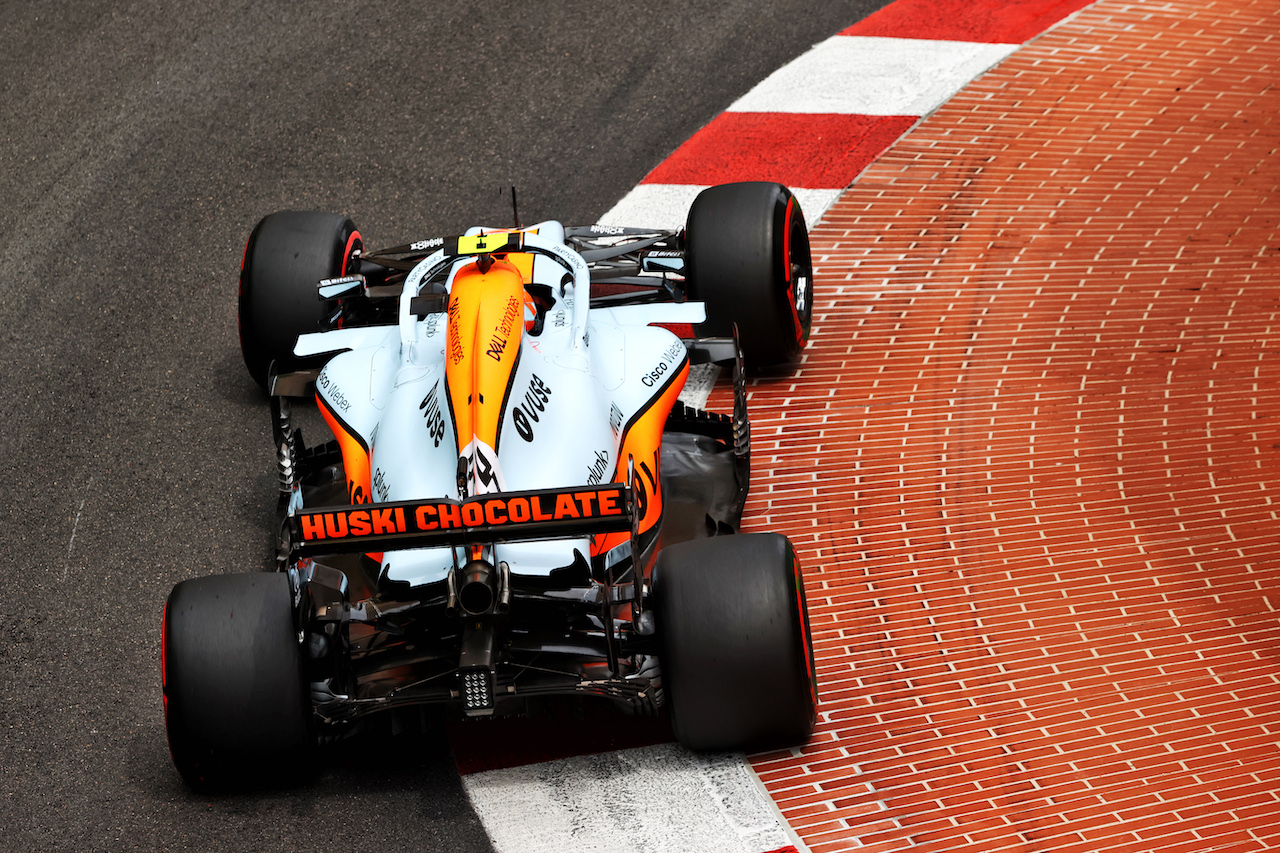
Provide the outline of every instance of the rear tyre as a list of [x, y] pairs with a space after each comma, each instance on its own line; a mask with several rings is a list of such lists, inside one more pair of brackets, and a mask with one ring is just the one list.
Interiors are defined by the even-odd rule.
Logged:
[[790, 542], [779, 534], [740, 534], [681, 543], [660, 552], [652, 582], [656, 628], [659, 635], [662, 678], [674, 733], [681, 744], [698, 751], [723, 751], [795, 745], [807, 740], [816, 723], [816, 685], [807, 611], [800, 569]]
[[812, 313], [812, 263], [807, 227], [799, 204], [789, 189], [777, 183], [748, 182], [714, 186], [702, 191], [691, 206], [686, 225], [686, 277], [689, 299], [706, 302], [707, 320], [697, 331], [705, 336], [730, 336], [736, 322], [746, 367], [758, 370], [793, 362], [808, 339]]
[[278, 572], [205, 577], [184, 581], [175, 586], [166, 604], [162, 633], [162, 674], [167, 735], [174, 764], [188, 784], [198, 789], [281, 784], [301, 779], [311, 768], [314, 747], [309, 696], [304, 686], [301, 656], [287, 576]]
[[267, 215], [255, 226], [247, 243], [240, 279], [239, 302], [239, 329], [244, 362], [252, 378], [265, 390], [271, 361], [276, 361], [281, 374], [302, 366], [292, 351], [299, 335], [322, 330], [326, 320], [326, 303], [316, 293], [319, 280], [341, 276], [355, 270], [357, 251], [364, 247], [359, 233], [350, 219], [339, 214], [309, 211], [283, 211]]

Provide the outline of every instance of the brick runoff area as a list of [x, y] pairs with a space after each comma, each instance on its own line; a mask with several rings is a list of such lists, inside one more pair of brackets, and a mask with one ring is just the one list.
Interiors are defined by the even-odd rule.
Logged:
[[1280, 5], [1275, 2], [1122, 3], [1103, 0], [1020, 50], [929, 117], [859, 177], [813, 232], [820, 288], [813, 339], [797, 376], [759, 381], [753, 396], [754, 480], [746, 528], [788, 532], [803, 558], [821, 678], [821, 719], [815, 740], [802, 751], [754, 756], [752, 763], [786, 817], [814, 853], [842, 850], [1199, 851], [1280, 849], [1280, 422]]

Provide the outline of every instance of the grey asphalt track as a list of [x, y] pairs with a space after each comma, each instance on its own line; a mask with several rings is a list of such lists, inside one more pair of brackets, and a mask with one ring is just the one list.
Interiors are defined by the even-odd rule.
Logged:
[[245, 239], [257, 218], [279, 208], [328, 209], [352, 215], [371, 247], [510, 220], [504, 187], [518, 185], [523, 221], [593, 222], [677, 145], [775, 68], [878, 7], [884, 1], [828, 3], [350, 3], [346, 4], [98, 2], [4, 3], [0, 34], [0, 481], [4, 486], [0, 562], [0, 850], [489, 850], [489, 841], [468, 806], [443, 736], [361, 739], [339, 751], [318, 782], [298, 789], [219, 797], [193, 796], [170, 765], [160, 710], [159, 629], [164, 598], [185, 577], [269, 568], [275, 483], [266, 404], [241, 364], [236, 329], [236, 278]]

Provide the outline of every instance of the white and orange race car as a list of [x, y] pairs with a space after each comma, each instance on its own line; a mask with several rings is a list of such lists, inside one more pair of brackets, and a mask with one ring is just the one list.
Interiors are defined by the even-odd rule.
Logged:
[[[668, 713], [677, 739], [694, 750], [723, 750], [802, 742], [815, 726], [816, 686], [803, 583], [793, 547], [783, 535], [736, 533], [747, 494], [749, 447], [744, 371], [776, 369], [794, 360], [807, 339], [812, 305], [812, 266], [805, 220], [790, 190], [771, 182], [715, 186], [700, 193], [681, 232], [542, 222], [527, 228], [483, 229], [367, 253], [352, 222], [342, 215], [288, 211], [265, 216], [248, 239], [240, 281], [240, 333], [246, 367], [270, 396], [280, 481], [279, 572], [232, 574], [181, 581], [165, 608], [162, 651], [166, 725], [174, 763], [191, 785], [222, 785], [314, 767], [320, 747], [363, 717], [407, 706], [438, 705], [465, 716], [518, 713], [555, 694], [600, 697], [639, 713]], [[691, 370], [704, 381], [716, 368], [733, 372], [733, 412], [705, 412], [705, 394], [689, 394]], [[303, 442], [292, 405], [312, 396], [334, 439], [312, 447]]]

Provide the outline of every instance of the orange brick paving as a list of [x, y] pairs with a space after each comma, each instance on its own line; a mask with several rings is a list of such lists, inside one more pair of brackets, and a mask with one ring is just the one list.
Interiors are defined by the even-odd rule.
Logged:
[[1187, 851], [1280, 849], [1280, 189], [1280, 2], [1099, 3], [1019, 51], [932, 115], [867, 170], [814, 232], [820, 285], [813, 339], [799, 374], [753, 387], [755, 480], [746, 527], [787, 531], [804, 559], [822, 687], [818, 736], [801, 752], [755, 756], [752, 764], [813, 853], [843, 850]]

